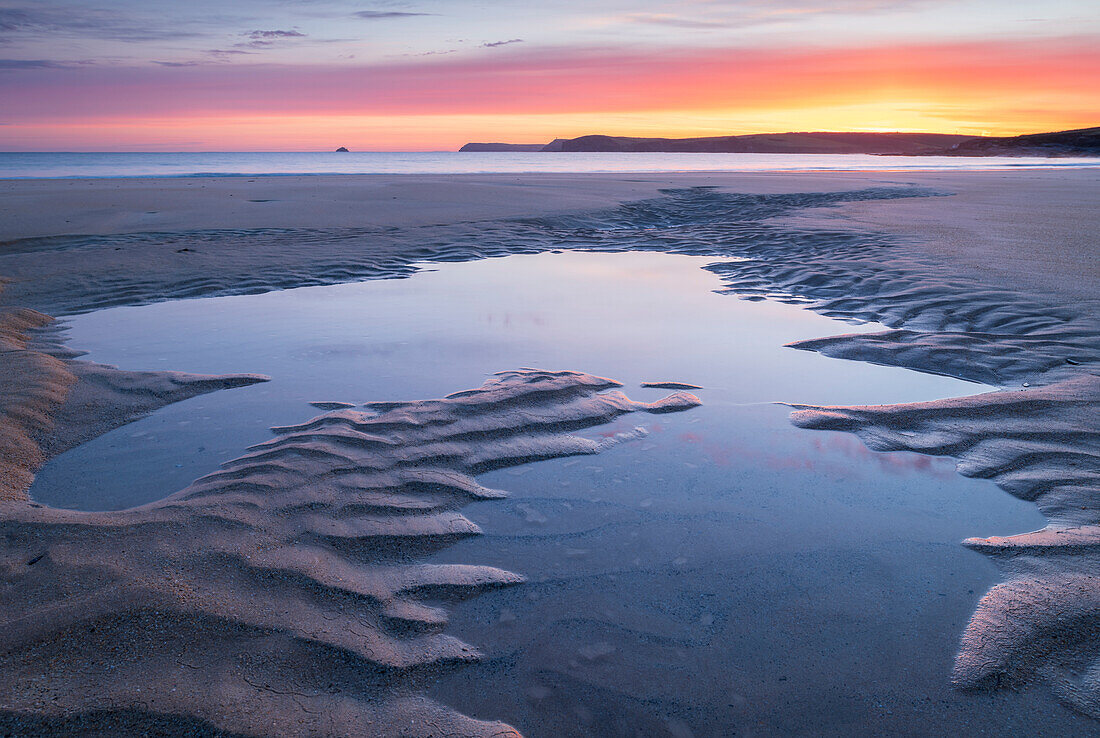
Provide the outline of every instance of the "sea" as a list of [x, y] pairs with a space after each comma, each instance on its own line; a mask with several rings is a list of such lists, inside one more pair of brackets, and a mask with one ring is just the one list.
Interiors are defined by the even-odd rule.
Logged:
[[1100, 167], [1100, 157], [1076, 158], [989, 157], [980, 158], [865, 155], [706, 153], [596, 153], [458, 152], [0, 152], [0, 179], [244, 176], [363, 174], [603, 173], [709, 171], [747, 172], [758, 171], [853, 171], [1000, 170]]

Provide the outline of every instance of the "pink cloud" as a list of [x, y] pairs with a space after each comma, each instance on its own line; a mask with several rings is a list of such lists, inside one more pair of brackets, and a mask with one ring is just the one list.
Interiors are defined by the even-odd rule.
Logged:
[[609, 49], [522, 49], [490, 58], [460, 58], [371, 66], [298, 67], [225, 64], [113, 68], [94, 66], [67, 69], [33, 68], [0, 75], [0, 95], [5, 101], [4, 123], [232, 115], [546, 114], [666, 110], [747, 109], [788, 105], [855, 104], [882, 99], [922, 99], [944, 104], [1021, 99], [1029, 95], [1076, 100], [1079, 106], [1100, 110], [1100, 44], [1092, 37], [1041, 41], [1009, 40], [840, 49], [688, 49], [646, 53]]

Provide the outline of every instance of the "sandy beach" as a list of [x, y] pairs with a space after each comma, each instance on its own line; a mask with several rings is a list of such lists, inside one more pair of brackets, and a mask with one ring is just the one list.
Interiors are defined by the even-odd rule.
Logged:
[[[1003, 579], [980, 598], [964, 629], [951, 674], [929, 691], [955, 690], [962, 708], [928, 720], [940, 731], [1020, 728], [1065, 735], [1100, 731], [1100, 663], [1095, 634], [1100, 612], [1100, 169], [1029, 171], [337, 176], [0, 181], [0, 624], [0, 724], [18, 734], [133, 734], [149, 727], [174, 735], [465, 735], [572, 734], [560, 724], [519, 725], [430, 694], [435, 681], [480, 659], [477, 638], [448, 632], [448, 611], [479, 594], [524, 587], [526, 572], [475, 563], [438, 563], [431, 555], [488, 530], [460, 510], [504, 496], [477, 476], [549, 459], [595, 456], [645, 436], [621, 417], [689, 416], [708, 401], [690, 376], [651, 377], [648, 395], [577, 367], [502, 367], [479, 388], [458, 384], [442, 399], [373, 396], [365, 406], [317, 391], [314, 418], [275, 428], [275, 439], [240, 451], [224, 468], [161, 500], [128, 510], [88, 512], [50, 508], [28, 495], [35, 475], [50, 459], [181, 400], [266, 382], [247, 365], [222, 375], [122, 369], [86, 361], [54, 319], [116, 307], [410, 276], [434, 263], [575, 250], [664, 252], [709, 257], [726, 299], [785, 301], [836, 319], [882, 323], [888, 330], [815, 337], [790, 346], [825, 356], [959, 378], [998, 389], [969, 396], [900, 405], [810, 406], [784, 396], [797, 428], [853, 433], [873, 451], [950, 457], [961, 475], [986, 481], [1039, 509], [1049, 525], [1033, 533], [968, 538], [963, 545], [992, 559]], [[786, 723], [777, 686], [754, 719], [759, 733], [842, 734], [851, 723]], [[1004, 715], [1001, 725], [968, 725], [967, 699]], [[661, 726], [674, 736], [712, 734], [671, 716]], [[891, 733], [900, 727], [882, 714], [859, 725]], [[583, 433], [608, 426], [601, 441]]]
[[[950, 197], [932, 199], [914, 198], [849, 204], [798, 215], [812, 225], [873, 228], [919, 238], [923, 254], [950, 262], [957, 273], [1017, 289], [1021, 287], [1088, 299], [1096, 295], [1100, 273], [1096, 265], [1094, 228], [1087, 214], [1096, 203], [1095, 170], [988, 172], [713, 173], [602, 175], [369, 175], [143, 179], [0, 180], [0, 241], [74, 235], [87, 236], [133, 233], [173, 233], [204, 230], [384, 228], [442, 226], [475, 221], [589, 211], [656, 197], [664, 188], [712, 186], [731, 192], [778, 194], [856, 190], [868, 187], [914, 186], [941, 190]], [[189, 265], [179, 258], [162, 266], [183, 280]], [[216, 256], [229, 267], [237, 256], [223, 247]], [[246, 259], [277, 258], [282, 255], [249, 253]], [[143, 260], [158, 257], [144, 249]], [[12, 267], [4, 275], [20, 279]]]

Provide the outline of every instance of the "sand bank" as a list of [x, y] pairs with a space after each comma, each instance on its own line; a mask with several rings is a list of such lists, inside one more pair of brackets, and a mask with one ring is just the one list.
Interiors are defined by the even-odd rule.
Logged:
[[[0, 684], [3, 709], [36, 716], [21, 724], [66, 725], [93, 706], [182, 717], [172, 729], [184, 731], [196, 720], [237, 735], [518, 735], [506, 725], [473, 720], [411, 694], [422, 675], [478, 659], [477, 649], [441, 632], [448, 620], [443, 604], [523, 581], [520, 576], [490, 567], [417, 563], [426, 554], [481, 531], [456, 510], [471, 500], [499, 498], [505, 493], [480, 486], [471, 475], [548, 458], [595, 454], [635, 434], [592, 440], [570, 434], [633, 412], [666, 413], [690, 409], [700, 402], [682, 391], [655, 403], [636, 403], [615, 389], [619, 382], [578, 373], [527, 370], [499, 374], [482, 387], [431, 401], [378, 403], [373, 410], [335, 410], [297, 426], [274, 429], [277, 436], [164, 501], [116, 513], [73, 512], [8, 502], [3, 521]], [[93, 716], [84, 716], [86, 727], [100, 727]]]
[[123, 371], [110, 366], [79, 360], [80, 352], [67, 348], [51, 317], [30, 309], [0, 309], [0, 486], [0, 501], [27, 501], [26, 493], [38, 468], [50, 458], [85, 441], [140, 418], [165, 405], [208, 392], [266, 381], [266, 377], [252, 373], [214, 376], [167, 371]]
[[[798, 409], [799, 426], [855, 431], [873, 447], [957, 456], [963, 473], [991, 479], [1016, 496], [1037, 502], [1051, 520], [1050, 529], [1024, 537], [967, 542], [1001, 563], [1010, 580], [987, 595], [964, 638], [955, 674], [961, 687], [990, 689], [1041, 676], [1080, 711], [1100, 716], [1100, 670], [1091, 636], [1097, 621], [1094, 550], [1100, 543], [1094, 498], [1098, 490], [1097, 378], [1100, 373], [1100, 267], [1096, 243], [1100, 173], [1077, 170], [963, 173], [748, 174], [335, 177], [3, 182], [0, 273], [13, 280], [0, 298], [11, 308], [4, 392], [4, 437], [29, 460], [17, 467], [18, 484], [43, 458], [42, 428], [76, 442], [98, 432], [60, 410], [77, 392], [81, 362], [29, 346], [33, 328], [48, 321], [27, 308], [57, 315], [180, 297], [240, 293], [408, 274], [421, 262], [573, 248], [613, 251], [647, 249], [744, 259], [712, 268], [739, 297], [789, 299], [833, 316], [883, 321], [892, 331], [803, 341], [797, 348], [1010, 386], [1012, 391], [915, 406]], [[304, 517], [311, 542], [341, 551], [354, 540], [365, 568], [344, 576], [375, 588], [351, 594], [375, 602], [379, 620], [365, 632], [377, 662], [398, 672], [428, 656], [450, 659], [469, 652], [440, 634], [443, 612], [399, 597], [379, 568], [395, 540], [443, 540], [476, 532], [453, 508], [480, 488], [467, 479], [440, 498], [432, 481], [427, 501], [376, 463], [379, 454], [455, 457], [454, 440], [390, 438], [402, 423], [453, 408], [463, 395], [437, 404], [385, 404], [373, 408], [401, 421], [372, 434], [357, 411], [338, 409], [282, 436], [177, 497], [120, 515], [90, 514], [116, 536], [163, 528], [160, 567], [194, 579], [165, 600], [169, 612], [204, 612], [199, 642], [230, 644], [233, 627], [255, 628], [299, 649], [303, 626], [314, 614], [290, 585], [206, 591], [194, 573], [223, 567], [172, 553], [180, 529], [191, 539], [243, 524], [265, 532], [274, 552], [296, 541], [263, 521], [268, 492]], [[27, 578], [65, 576], [64, 557], [86, 545], [66, 512], [6, 502], [3, 517], [11, 538], [62, 535], [31, 566], [14, 554], [4, 569], [11, 619], [29, 612], [52, 585], [26, 587]], [[508, 427], [507, 440], [462, 447], [459, 463], [440, 473], [472, 474], [502, 458], [516, 463], [558, 452], [560, 423], [593, 423], [607, 408], [589, 386], [538, 399], [552, 441], [522, 424]], [[371, 476], [351, 522], [305, 511], [302, 486], [315, 470], [336, 462], [351, 473]], [[23, 690], [35, 672], [43, 632], [20, 641], [25, 669], [3, 691], [8, 708], [61, 718], [88, 707], [62, 702], [53, 713]], [[139, 561], [120, 560], [109, 544], [100, 558], [121, 585], [107, 594], [81, 579], [89, 598], [102, 597], [100, 618], [130, 611]], [[477, 723], [413, 697], [387, 713], [399, 721], [432, 715], [474, 734], [506, 726]], [[368, 651], [317, 631], [293, 665], [267, 668], [263, 674], [299, 673], [311, 648], [335, 648], [362, 660]], [[339, 715], [362, 717], [393, 697], [385, 684], [338, 706]], [[312, 564], [275, 557], [276, 581], [312, 576], [315, 586], [334, 587]], [[85, 413], [126, 423], [137, 384]], [[159, 691], [166, 711], [206, 720], [226, 714], [214, 701], [188, 706]], [[257, 700], [256, 708], [305, 718], [292, 701], [263, 702], [264, 683], [234, 699]], [[138, 704], [128, 689], [149, 673], [150, 664], [135, 662], [117, 684], [124, 705]], [[277, 598], [232, 620], [215, 603], [239, 601], [247, 596]], [[64, 607], [41, 627], [67, 633], [76, 626]], [[250, 715], [237, 715], [223, 727], [255, 733]], [[432, 586], [459, 587], [469, 572], [454, 572]], [[394, 624], [431, 637], [392, 640]], [[257, 378], [196, 379], [198, 388]], [[321, 505], [338, 505], [348, 490], [332, 489]], [[273, 614], [282, 596], [297, 609], [290, 616]], [[473, 414], [480, 419], [504, 418], [488, 405]], [[153, 623], [126, 615], [123, 630]], [[395, 506], [416, 510], [414, 518], [395, 518]], [[509, 575], [495, 572], [484, 581], [506, 585]], [[92, 687], [73, 681], [74, 694]]]

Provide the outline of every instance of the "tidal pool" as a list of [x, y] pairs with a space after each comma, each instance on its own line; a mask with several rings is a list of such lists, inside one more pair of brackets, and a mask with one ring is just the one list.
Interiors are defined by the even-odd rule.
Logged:
[[269, 436], [269, 426], [298, 423], [320, 412], [308, 402], [424, 399], [478, 386], [489, 373], [521, 367], [575, 369], [618, 379], [632, 399], [655, 400], [668, 390], [639, 388], [641, 382], [674, 380], [699, 385], [703, 407], [672, 416], [628, 420], [590, 432], [612, 434], [640, 424], [649, 434], [595, 457], [552, 460], [483, 475], [482, 483], [511, 492], [510, 499], [474, 503], [464, 510], [486, 533], [434, 554], [434, 561], [489, 564], [525, 575], [529, 583], [466, 602], [454, 611], [450, 632], [484, 650], [482, 664], [424, 677], [429, 694], [473, 716], [505, 720], [531, 736], [921, 733], [963, 729], [1093, 729], [1040, 692], [965, 696], [950, 689], [949, 675], [959, 635], [978, 599], [998, 577], [988, 560], [957, 545], [963, 537], [1012, 534], [1044, 525], [1034, 508], [983, 482], [958, 478], [949, 459], [869, 452], [852, 436], [796, 429], [778, 401], [819, 404], [873, 404], [931, 400], [991, 389], [950, 378], [836, 359], [782, 347], [786, 342], [883, 326], [843, 324], [788, 303], [744, 301], [712, 292], [721, 282], [703, 267], [715, 259], [653, 253], [567, 252], [431, 265], [409, 278], [101, 310], [69, 319], [71, 347], [89, 350], [89, 359], [132, 369], [266, 373], [272, 382], [193, 398], [93, 440], [54, 459], [38, 475], [30, 495], [48, 505], [86, 509], [119, 509], [161, 499]]

